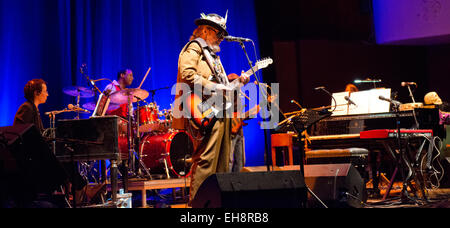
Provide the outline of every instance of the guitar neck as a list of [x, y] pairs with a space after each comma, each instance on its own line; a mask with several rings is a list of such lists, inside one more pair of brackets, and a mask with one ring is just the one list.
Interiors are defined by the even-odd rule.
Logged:
[[[245, 75], [249, 76], [249, 77], [253, 75], [253, 72], [255, 72], [259, 70], [260, 69], [256, 66], [254, 66], [254, 67], [244, 73]], [[238, 88], [238, 87], [240, 83], [240, 81], [236, 79], [234, 81], [230, 83], [230, 87], [234, 88], [232, 89]]]
[[[251, 69], [244, 73], [246, 75], [249, 77], [253, 75], [259, 70], [265, 68], [269, 65], [273, 63], [273, 60], [270, 58], [266, 58], [266, 59], [259, 61], [254, 65]], [[239, 88], [240, 82], [240, 80], [235, 80], [229, 85], [231, 86], [233, 90]]]
[[251, 76], [255, 73], [253, 72], [256, 72], [260, 69], [256, 66], [253, 67], [247, 71], [246, 70], [245, 75]]

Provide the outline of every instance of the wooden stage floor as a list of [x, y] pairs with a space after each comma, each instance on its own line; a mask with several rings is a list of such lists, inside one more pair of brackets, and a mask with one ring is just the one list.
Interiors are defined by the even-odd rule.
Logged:
[[[395, 182], [389, 195], [385, 201], [382, 201], [382, 197], [385, 193], [387, 188], [387, 183], [383, 183], [381, 182], [379, 187], [381, 196], [376, 197], [370, 196], [364, 204], [364, 208], [450, 208], [450, 188], [427, 189], [427, 201], [423, 200], [423, 198], [419, 193], [417, 201], [401, 201], [400, 199], [402, 182]], [[190, 208], [187, 206], [188, 194], [188, 189], [190, 186], [190, 178], [174, 178], [172, 179], [142, 180], [134, 179], [129, 179], [129, 191], [133, 193], [133, 196], [140, 196], [140, 202], [135, 207], [148, 208], [152, 208], [157, 207], [147, 196], [148, 191], [161, 190], [173, 190], [173, 195], [168, 197], [175, 197], [179, 199], [175, 204], [166, 205], [166, 207], [173, 208]], [[243, 170], [245, 172], [262, 172], [266, 171], [266, 167], [249, 167]], [[298, 167], [286, 167], [284, 168], [275, 168], [275, 171], [294, 170]], [[366, 186], [369, 190], [371, 187], [370, 182]], [[122, 186], [119, 180], [119, 188], [123, 187]], [[174, 190], [178, 188], [178, 192]], [[176, 193], [182, 195], [174, 195]]]

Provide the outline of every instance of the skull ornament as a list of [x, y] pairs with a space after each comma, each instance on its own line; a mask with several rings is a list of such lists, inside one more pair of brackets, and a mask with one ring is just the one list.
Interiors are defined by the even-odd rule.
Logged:
[[429, 105], [431, 104], [438, 105], [442, 105], [442, 101], [441, 99], [436, 92], [430, 92], [425, 95], [424, 100], [425, 104]]

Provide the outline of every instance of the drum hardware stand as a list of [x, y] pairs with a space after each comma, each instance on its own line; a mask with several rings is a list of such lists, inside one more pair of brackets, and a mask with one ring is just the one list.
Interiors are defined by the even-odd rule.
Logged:
[[166, 157], [170, 155], [166, 153], [161, 155], [165, 156], [164, 157], [163, 160], [165, 168], [167, 179], [171, 179], [170, 177], [168, 165]]
[[146, 171], [145, 172], [145, 175], [149, 178], [147, 179], [153, 180], [152, 176], [149, 170], [146, 166], [141, 158], [142, 158], [142, 154], [140, 159], [138, 159], [139, 163], [139, 167], [138, 172], [139, 170], [139, 175], [142, 175], [142, 170]]
[[[78, 93], [79, 95], [78, 94], [76, 103], [77, 107], [81, 107], [79, 106], [80, 100], [80, 93]], [[81, 112], [77, 111], [77, 115], [75, 119], [78, 120], [80, 119], [80, 115], [78, 114]], [[79, 90], [78, 92], [80, 92]]]
[[[139, 101], [143, 101], [144, 103], [148, 104], [146, 101], [136, 96], [133, 96], [138, 100], [137, 104], [136, 121], [136, 138], [137, 140], [136, 145], [133, 146], [134, 149], [137, 144], [138, 148], [138, 152], [134, 151], [138, 164], [137, 163], [138, 167], [136, 173], [137, 175], [141, 177], [146, 175], [151, 181], [152, 179], [152, 177], [150, 172], [149, 171], [149, 170], [144, 163], [142, 159], [142, 152], [139, 148], [139, 146], [141, 143], [141, 139], [139, 126], [140, 118], [140, 114], [139, 109], [140, 111]], [[143, 176], [142, 169], [145, 173]]]

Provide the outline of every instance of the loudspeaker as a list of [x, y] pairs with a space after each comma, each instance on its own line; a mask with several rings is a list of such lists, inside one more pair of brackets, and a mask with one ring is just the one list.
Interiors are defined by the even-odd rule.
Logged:
[[67, 177], [63, 168], [52, 152], [49, 145], [45, 141], [41, 135], [39, 130], [32, 124], [17, 125], [6, 127], [1, 127], [0, 132], [2, 147], [0, 158], [0, 174], [3, 184], [7, 184], [8, 189], [2, 189], [4, 195], [8, 195], [14, 198], [21, 203], [25, 204], [34, 199], [38, 193], [50, 193], [63, 184]]
[[[352, 207], [359, 208], [363, 206], [367, 199], [367, 193], [364, 181], [355, 167], [350, 164], [323, 164], [319, 165], [305, 165], [305, 182], [312, 192], [329, 207], [339, 208], [346, 207]], [[315, 207], [323, 207], [317, 200], [312, 197], [308, 198], [308, 206]]]
[[192, 208], [298, 208], [305, 207], [307, 196], [307, 190], [305, 187], [304, 180], [300, 171], [287, 171], [283, 172], [265, 172], [243, 173], [223, 173], [213, 174], [204, 181], [199, 188], [192, 202]]

